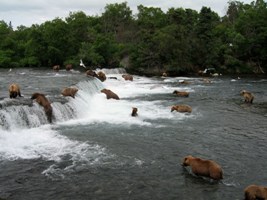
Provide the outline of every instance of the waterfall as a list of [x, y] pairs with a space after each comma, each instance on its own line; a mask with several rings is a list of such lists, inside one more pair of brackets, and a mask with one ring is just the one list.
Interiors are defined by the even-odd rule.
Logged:
[[[45, 124], [48, 124], [47, 118], [43, 108], [38, 104], [34, 101], [25, 98], [19, 99], [13, 99], [11, 100], [6, 98], [0, 102], [0, 129], [5, 130], [19, 129], [32, 128], [38, 127]], [[92, 96], [99, 92], [103, 87], [102, 83], [98, 79], [92, 78], [88, 78], [88, 80], [79, 82], [74, 86], [79, 89], [76, 94], [75, 98], [69, 97], [65, 97], [58, 95], [55, 97], [47, 95], [47, 97], [50, 101], [53, 109], [53, 117], [52, 119], [53, 123], [62, 122], [79, 117], [82, 117], [85, 109], [89, 108], [90, 100]]]
[[97, 69], [96, 71], [103, 71], [106, 75], [113, 74], [126, 74], [127, 73], [125, 69], [123, 68], [116, 68], [112, 69], [102, 68], [104, 69], [99, 70], [101, 69]]

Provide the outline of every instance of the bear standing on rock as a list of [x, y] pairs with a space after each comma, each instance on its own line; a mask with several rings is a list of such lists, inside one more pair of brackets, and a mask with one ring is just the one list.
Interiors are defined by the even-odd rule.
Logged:
[[75, 88], [69, 87], [71, 88], [64, 88], [61, 92], [62, 95], [65, 96], [69, 96], [73, 98], [75, 98], [75, 94], [76, 94], [78, 90], [79, 89]]
[[260, 186], [256, 185], [248, 185], [250, 186], [246, 187], [244, 191], [245, 195], [245, 200], [256, 200], [258, 199], [267, 200], [267, 187]]
[[16, 98], [17, 96], [21, 97], [21, 94], [19, 85], [15, 83], [14, 83], [10, 85], [9, 88], [9, 94], [10, 98]]
[[36, 99], [36, 102], [40, 105], [44, 107], [44, 110], [47, 116], [48, 121], [51, 123], [52, 123], [52, 108], [51, 104], [47, 98], [46, 98], [44, 94], [38, 93], [34, 93], [31, 98], [32, 100]]
[[206, 160], [188, 155], [190, 156], [186, 156], [183, 160], [182, 166], [191, 166], [192, 172], [197, 175], [202, 176], [208, 177], [214, 179], [214, 180], [218, 180], [223, 179], [223, 175], [222, 168], [214, 161], [210, 160]]

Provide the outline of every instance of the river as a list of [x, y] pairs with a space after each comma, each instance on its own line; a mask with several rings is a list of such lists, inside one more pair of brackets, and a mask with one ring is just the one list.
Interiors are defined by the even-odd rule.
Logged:
[[[267, 159], [267, 78], [229, 77], [222, 76], [211, 78], [211, 84], [204, 83], [201, 77], [153, 77], [133, 76], [134, 81], [125, 81], [121, 75], [127, 72], [121, 69], [103, 69], [107, 77], [106, 81], [102, 82], [95, 78], [87, 77], [83, 71], [74, 70], [54, 72], [50, 69], [0, 69], [0, 76], [0, 190], [0, 199], [20, 200], [45, 199], [88, 199], [92, 200], [105, 199], [125, 200], [129, 199], [144, 200], [148, 199], [215, 200], [227, 200], [244, 199], [243, 189], [250, 184], [267, 185], [266, 163]], [[182, 158], [190, 155], [217, 161], [223, 169], [224, 179], [218, 182], [205, 178], [195, 176], [189, 169], [181, 166]], [[35, 92], [43, 93], [50, 100], [53, 110], [53, 124], [48, 124], [43, 108], [29, 98]], [[23, 97], [9, 100], [8, 87], [13, 81], [20, 85]], [[192, 113], [188, 114], [175, 112], [171, 112], [171, 106], [176, 104], [189, 104], [192, 108]], [[256, 96], [252, 105], [245, 104], [240, 92], [244, 89], [250, 91]], [[79, 90], [75, 98], [60, 95], [62, 88], [76, 86]], [[119, 96], [120, 100], [108, 99], [100, 90], [104, 88], [110, 89]], [[189, 91], [189, 98], [178, 97], [171, 93], [175, 90]], [[138, 117], [131, 117], [132, 107], [138, 107]], [[187, 80], [190, 84], [181, 84], [182, 80]]]

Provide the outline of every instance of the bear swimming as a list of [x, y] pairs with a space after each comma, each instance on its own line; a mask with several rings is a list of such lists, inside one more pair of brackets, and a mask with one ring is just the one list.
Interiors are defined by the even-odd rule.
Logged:
[[132, 81], [133, 81], [133, 76], [128, 74], [123, 74], [122, 76], [127, 82], [127, 80]]
[[31, 98], [32, 100], [36, 99], [36, 102], [43, 107], [44, 107], [44, 110], [47, 116], [48, 121], [51, 123], [52, 123], [52, 108], [51, 104], [47, 98], [46, 98], [44, 94], [38, 93], [34, 93]]
[[246, 103], [251, 103], [252, 105], [254, 98], [253, 94], [245, 90], [243, 90], [239, 93], [244, 97]]
[[245, 188], [244, 192], [245, 196], [245, 200], [256, 200], [258, 199], [267, 200], [267, 187], [260, 186], [256, 185], [249, 185], [249, 186]]
[[135, 107], [133, 107], [132, 110], [131, 116], [135, 117], [138, 116], [137, 111], [139, 110]]
[[223, 179], [223, 175], [222, 168], [214, 161], [210, 160], [206, 160], [188, 155], [190, 156], [187, 156], [183, 159], [182, 166], [191, 166], [192, 172], [197, 175], [202, 176], [208, 177], [214, 179], [214, 180], [218, 180]]
[[188, 97], [189, 96], [189, 92], [182, 91], [178, 91], [176, 90], [172, 93], [175, 94], [180, 97]]
[[64, 88], [61, 92], [62, 95], [65, 96], [69, 96], [73, 98], [75, 98], [75, 94], [77, 93], [78, 89], [77, 88], [73, 88], [69, 87], [71, 88]]
[[101, 92], [105, 94], [106, 94], [107, 99], [111, 99], [112, 98], [118, 100], [120, 99], [117, 94], [116, 94], [110, 90], [108, 89], [102, 89]]
[[15, 83], [12, 83], [9, 87], [9, 94], [10, 98], [16, 98], [17, 96], [21, 97], [21, 94], [19, 85]]
[[192, 108], [188, 105], [184, 105], [182, 104], [180, 105], [176, 105], [172, 106], [171, 111], [172, 113], [175, 109], [177, 112], [186, 112], [191, 113], [192, 112]]

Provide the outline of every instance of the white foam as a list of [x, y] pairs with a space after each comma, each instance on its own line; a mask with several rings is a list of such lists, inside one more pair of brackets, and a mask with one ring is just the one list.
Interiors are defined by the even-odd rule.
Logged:
[[[63, 104], [57, 103], [53, 103], [54, 114], [57, 120], [56, 125], [72, 125], [99, 123], [108, 123], [122, 125], [134, 125], [160, 127], [159, 119], [181, 120], [195, 116], [194, 111], [189, 115], [170, 111], [172, 105], [168, 104], [167, 100], [151, 100], [151, 97], [147, 99], [143, 97], [154, 95], [163, 94], [169, 95], [175, 89], [179, 89], [179, 87], [167, 86], [165, 82], [161, 79], [153, 79], [144, 77], [134, 76], [134, 81], [125, 81], [120, 74], [108, 74], [112, 77], [117, 77], [117, 79], [108, 79], [103, 83], [98, 80], [92, 81], [81, 81], [76, 85], [79, 90], [74, 98], [68, 98], [68, 105], [72, 109], [65, 109]], [[92, 145], [88, 143], [91, 141], [81, 142], [70, 139], [62, 135], [57, 131], [52, 129], [55, 125], [42, 125], [39, 118], [46, 118], [45, 114], [42, 109], [35, 105], [31, 108], [34, 112], [27, 111], [27, 115], [33, 126], [38, 128], [28, 128], [21, 122], [19, 126], [13, 126], [8, 131], [4, 130], [0, 130], [0, 159], [6, 159], [10, 160], [21, 159], [33, 159], [40, 158], [60, 162], [64, 156], [69, 155], [73, 163], [82, 161], [91, 163], [98, 162], [104, 157], [108, 157], [105, 149], [96, 144]], [[117, 94], [121, 99], [120, 100], [106, 99], [106, 95], [100, 92], [103, 87], [111, 90]], [[138, 107], [138, 117], [131, 117], [132, 107]], [[52, 173], [57, 170], [57, 165], [49, 167], [45, 173]], [[65, 116], [72, 116], [69, 112], [75, 112], [74, 117], [76, 118], [71, 119]], [[188, 85], [184, 90], [194, 91]], [[37, 113], [43, 114], [35, 119]], [[17, 121], [16, 116], [9, 115]], [[35, 109], [39, 109], [38, 113]], [[137, 161], [137, 164], [141, 162]]]
[[57, 131], [51, 130], [51, 125], [35, 128], [22, 130], [4, 131], [0, 130], [0, 158], [3, 159], [13, 160], [20, 159], [32, 159], [41, 158], [46, 160], [61, 161], [62, 157], [66, 155], [70, 155], [73, 159], [77, 157], [82, 160], [88, 160], [90, 155], [90, 151], [94, 148], [94, 153], [98, 155], [103, 153], [103, 148], [97, 145], [90, 145], [84, 142], [80, 142], [68, 139], [67, 137], [60, 135]]
[[[120, 78], [121, 74], [113, 74], [119, 78], [117, 79], [109, 79], [104, 82], [103, 87], [111, 90], [119, 96], [120, 100], [111, 99], [107, 100], [105, 94], [98, 92], [94, 94], [88, 94], [90, 91], [80, 91], [76, 98], [72, 100], [78, 113], [79, 118], [62, 123], [66, 125], [70, 124], [72, 125], [76, 123], [82, 124], [99, 123], [105, 123], [129, 125], [135, 124], [142, 126], [151, 126], [153, 120], [164, 119], [180, 120], [191, 117], [194, 114], [188, 115], [182, 113], [170, 112], [172, 105], [165, 106], [167, 103], [162, 100], [138, 100], [134, 97], [158, 94], [171, 94], [175, 88], [164, 86], [160, 80], [153, 80], [148, 78], [135, 76], [133, 81], [126, 81]], [[138, 117], [132, 117], [131, 115], [133, 106], [138, 108]], [[155, 126], [162, 126], [157, 123]], [[188, 91], [193, 89], [187, 88]], [[79, 86], [83, 88], [85, 87]], [[157, 86], [159, 87], [152, 87]]]

